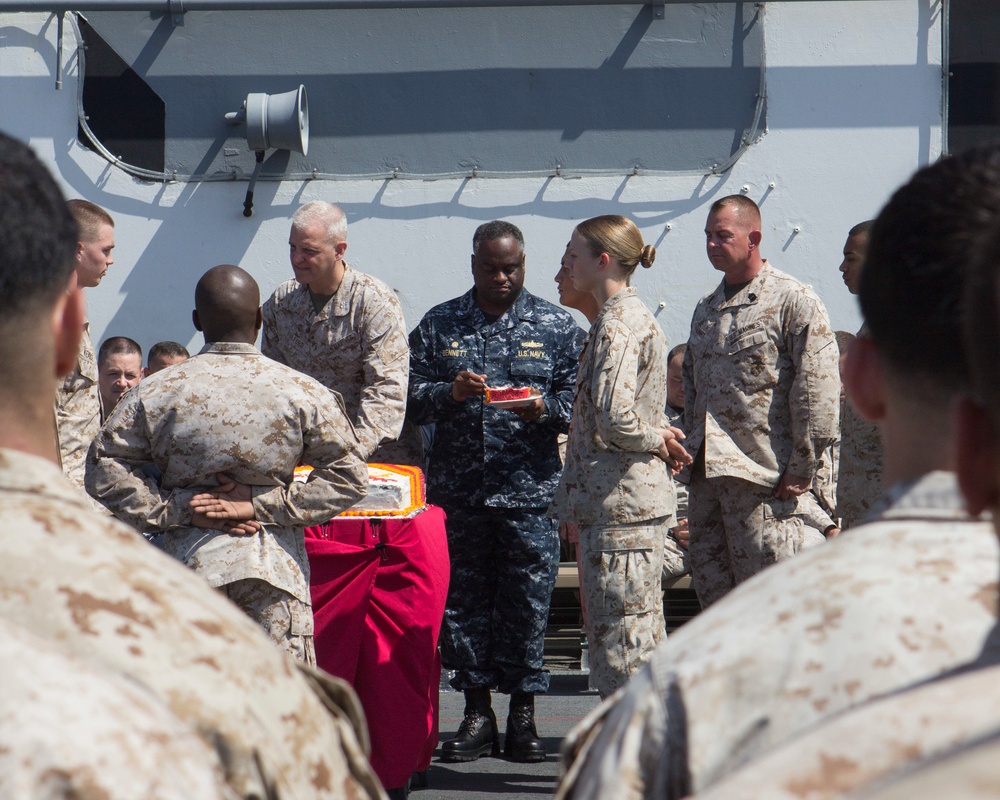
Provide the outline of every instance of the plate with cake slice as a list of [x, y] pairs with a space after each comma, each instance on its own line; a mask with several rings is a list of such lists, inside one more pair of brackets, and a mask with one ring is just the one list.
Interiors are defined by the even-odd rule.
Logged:
[[508, 387], [504, 388], [486, 388], [485, 402], [493, 407], [509, 409], [528, 406], [533, 404], [536, 398], [541, 396], [540, 392], [531, 387]]

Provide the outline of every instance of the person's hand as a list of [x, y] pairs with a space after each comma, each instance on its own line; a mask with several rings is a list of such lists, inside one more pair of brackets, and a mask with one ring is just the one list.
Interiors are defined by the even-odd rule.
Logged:
[[521, 421], [528, 422], [535, 421], [541, 417], [545, 410], [544, 398], [540, 396], [534, 398], [530, 405], [520, 406], [508, 409], [520, 417]]
[[191, 525], [200, 529], [215, 530], [232, 535], [252, 535], [261, 529], [260, 523], [254, 520], [238, 521], [218, 519], [212, 519], [202, 514], [196, 512], [192, 514]]
[[673, 427], [658, 429], [661, 440], [656, 455], [663, 460], [674, 475], [678, 474], [686, 465], [690, 464], [693, 460], [681, 443], [686, 436], [680, 429]]
[[829, 527], [824, 531], [824, 535], [826, 539], [830, 539], [835, 538], [841, 534], [841, 528], [834, 525]]
[[786, 472], [782, 477], [778, 487], [774, 494], [777, 499], [784, 500], [791, 499], [807, 492], [811, 487], [812, 483], [811, 479], [789, 474]]
[[678, 525], [671, 529], [670, 532], [674, 537], [678, 544], [681, 548], [687, 550], [690, 543], [690, 537], [688, 519], [686, 518], [679, 521]]
[[252, 504], [252, 491], [251, 486], [237, 482], [223, 473], [218, 473], [217, 478], [219, 485], [215, 490], [195, 495], [189, 503], [193, 512], [214, 520], [250, 521], [255, 519], [255, 511]]
[[482, 396], [485, 394], [486, 384], [486, 374], [477, 374], [467, 370], [464, 370], [456, 376], [452, 385], [451, 392], [453, 399], [457, 402], [463, 402], [471, 397]]

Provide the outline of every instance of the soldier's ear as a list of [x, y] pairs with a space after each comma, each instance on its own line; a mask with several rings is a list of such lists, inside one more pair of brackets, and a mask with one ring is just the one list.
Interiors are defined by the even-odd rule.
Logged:
[[996, 511], [1000, 506], [1000, 438], [991, 415], [980, 405], [967, 395], [955, 399], [952, 404], [952, 428], [954, 445], [953, 460], [958, 477], [959, 485], [970, 514], [977, 515], [986, 510]]
[[85, 321], [85, 314], [83, 292], [76, 286], [67, 293], [59, 295], [51, 313], [51, 327], [54, 345], [56, 378], [61, 378], [70, 372], [76, 364], [79, 356], [79, 349]]
[[198, 332], [202, 332], [203, 330], [201, 325], [199, 316], [197, 310], [192, 311], [192, 318], [193, 324], [195, 328]]
[[844, 366], [843, 380], [848, 399], [860, 415], [869, 421], [876, 422], [883, 420], [886, 414], [886, 382], [881, 358], [872, 340], [864, 336], [860, 336], [851, 343]]
[[259, 306], [256, 312], [255, 323], [255, 334], [259, 334], [262, 327], [262, 308]]
[[762, 240], [762, 232], [754, 230], [750, 232], [748, 236], [751, 249], [755, 249], [758, 248]]

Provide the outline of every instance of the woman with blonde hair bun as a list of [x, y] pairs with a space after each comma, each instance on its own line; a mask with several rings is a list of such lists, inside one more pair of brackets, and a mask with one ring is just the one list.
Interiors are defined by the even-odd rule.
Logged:
[[572, 419], [563, 474], [549, 515], [578, 525], [581, 557], [581, 591], [585, 594], [588, 610], [586, 622], [592, 681], [603, 697], [609, 696], [633, 676], [666, 636], [660, 586], [665, 536], [676, 507], [670, 471], [691, 460], [679, 441], [684, 434], [665, 426], [667, 342], [657, 322], [629, 284], [636, 266], [652, 267], [656, 248], [645, 244], [636, 225], [625, 217], [608, 215], [586, 220], [574, 230], [566, 262], [576, 289], [592, 293], [601, 306], [580, 357]]

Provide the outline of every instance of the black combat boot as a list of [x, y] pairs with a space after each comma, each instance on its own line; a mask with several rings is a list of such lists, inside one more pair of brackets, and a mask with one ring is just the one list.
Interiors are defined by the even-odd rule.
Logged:
[[543, 744], [538, 737], [534, 719], [534, 695], [529, 693], [514, 693], [511, 697], [505, 736], [504, 751], [507, 758], [515, 762], [539, 762], [545, 760], [546, 754]]
[[463, 721], [455, 738], [445, 741], [442, 745], [441, 760], [445, 762], [466, 762], [473, 761], [486, 754], [500, 756], [499, 737], [496, 718], [492, 708], [489, 688], [479, 688], [465, 691], [466, 704]]

